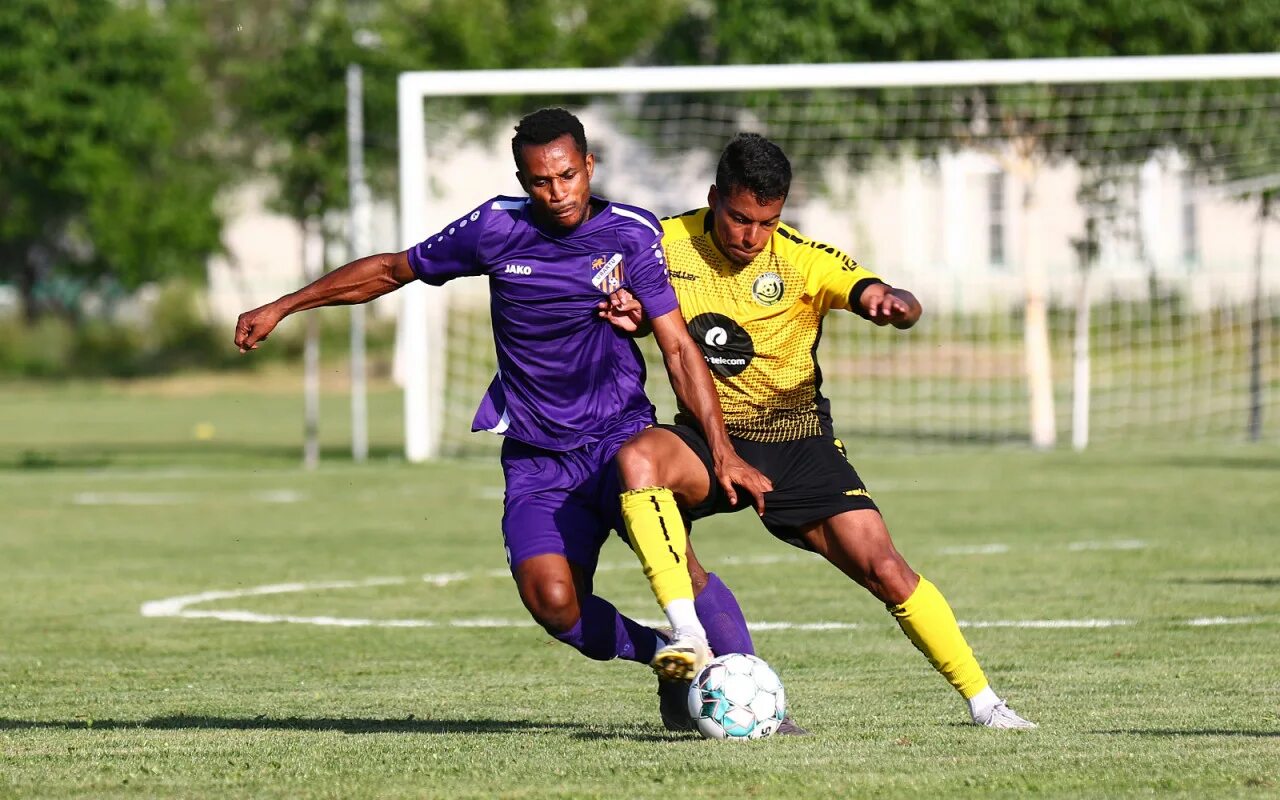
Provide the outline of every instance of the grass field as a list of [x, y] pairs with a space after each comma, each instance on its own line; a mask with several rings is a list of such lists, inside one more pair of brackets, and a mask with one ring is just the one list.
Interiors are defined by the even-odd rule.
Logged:
[[[905, 555], [947, 593], [995, 687], [1042, 728], [1005, 734], [967, 726], [962, 705], [871, 598], [810, 557], [774, 542], [747, 515], [711, 520], [695, 532], [701, 555], [735, 589], [756, 632], [757, 648], [784, 677], [797, 720], [816, 735], [738, 745], [705, 741], [661, 729], [651, 675], [635, 664], [589, 662], [530, 624], [504, 568], [500, 536], [500, 473], [490, 460], [409, 466], [398, 461], [399, 399], [385, 388], [372, 398], [374, 462], [357, 467], [342, 458], [346, 408], [338, 395], [325, 397], [326, 463], [315, 473], [300, 472], [297, 383], [257, 379], [0, 388], [0, 797], [936, 797], [1063, 796], [1280, 797], [1280, 452], [1275, 446], [1036, 454], [1013, 448], [941, 449], [928, 453], [850, 446]], [[599, 591], [631, 614], [652, 620], [658, 613], [629, 551], [613, 540], [604, 552]], [[152, 607], [154, 613], [217, 613], [243, 619], [300, 618], [271, 624], [140, 613], [144, 603], [217, 591], [200, 600]], [[243, 594], [284, 583], [290, 591]]]

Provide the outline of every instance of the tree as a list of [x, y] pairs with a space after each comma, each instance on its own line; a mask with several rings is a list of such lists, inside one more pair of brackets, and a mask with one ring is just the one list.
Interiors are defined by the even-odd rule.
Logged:
[[[109, 0], [10, 0], [0, 7], [0, 279], [17, 285], [29, 321], [44, 310], [37, 292], [52, 281], [73, 281], [86, 286], [118, 286], [127, 290], [168, 275], [202, 275], [207, 256], [218, 248], [219, 220], [212, 202], [222, 180], [205, 134], [209, 121], [207, 95], [194, 74], [183, 33], [140, 9], [123, 7]], [[62, 311], [74, 312], [73, 304], [62, 304]]]
[[688, 22], [677, 27], [687, 35], [663, 51], [681, 62], [709, 57], [717, 63], [813, 63], [859, 61], [920, 61], [961, 59], [1258, 52], [1272, 52], [1280, 42], [1280, 8], [1264, 0], [1161, 0], [1136, 5], [1125, 0], [994, 0], [984, 3], [959, 3], [952, 0], [903, 0], [891, 4], [869, 0], [776, 0], [767, 4], [743, 0], [716, 0], [700, 18], [696, 6]]

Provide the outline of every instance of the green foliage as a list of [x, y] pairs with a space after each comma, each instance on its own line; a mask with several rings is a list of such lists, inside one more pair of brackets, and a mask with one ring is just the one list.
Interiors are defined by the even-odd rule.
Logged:
[[110, 281], [129, 290], [167, 275], [202, 275], [206, 256], [218, 247], [219, 221], [212, 202], [222, 180], [204, 133], [210, 119], [208, 99], [192, 67], [184, 32], [141, 10], [105, 0], [14, 0], [0, 6], [0, 215], [0, 280], [15, 283], [23, 296], [28, 317], [34, 316], [36, 288], [57, 276], [76, 278], [96, 286]]
[[[617, 64], [657, 41], [665, 21], [673, 19], [679, 4], [670, 0], [644, 6], [589, 0], [569, 4], [553, 1], [475, 0], [392, 0], [350, 8], [334, 3], [302, 4], [286, 17], [226, 13], [202, 12], [205, 29], [234, 24], [255, 29], [224, 40], [248, 53], [269, 26], [277, 39], [258, 49], [273, 49], [272, 57], [226, 70], [228, 84], [238, 87], [232, 99], [242, 132], [258, 144], [256, 159], [276, 179], [275, 207], [297, 220], [320, 219], [347, 206], [346, 68], [358, 62], [364, 71], [366, 147], [367, 165], [376, 190], [388, 188], [397, 154], [395, 74], [408, 69], [464, 69], [547, 66], [597, 66]], [[359, 34], [374, 34], [376, 43], [363, 48], [356, 43]], [[494, 100], [475, 101], [490, 106]]]
[[384, 6], [388, 37], [417, 64], [416, 69], [473, 69], [613, 66], [630, 60], [638, 53], [647, 54], [662, 40], [667, 26], [685, 4], [671, 0], [643, 3], [620, 3], [609, 0], [389, 0]]
[[0, 320], [0, 376], [19, 377], [59, 377], [66, 374], [75, 345], [75, 334], [73, 328], [65, 319], [47, 316], [25, 325], [18, 319]]
[[[175, 280], [164, 283], [142, 319], [105, 314], [75, 321], [49, 314], [29, 325], [18, 319], [0, 319], [0, 381], [24, 378], [59, 379], [82, 377], [131, 378], [195, 370], [254, 370], [269, 364], [301, 362], [304, 327], [292, 320], [271, 335], [270, 342], [250, 358], [242, 357], [232, 345], [230, 325], [210, 321], [203, 308], [203, 292], [193, 281]], [[344, 362], [350, 341], [348, 308], [320, 309], [322, 356], [339, 363]], [[372, 376], [389, 374], [394, 342], [393, 320], [371, 320], [366, 331], [368, 367]]]
[[[604, 67], [655, 60], [658, 49], [666, 48], [672, 25], [687, 4], [678, 0], [654, 0], [644, 3], [624, 3], [602, 0], [386, 0], [383, 33], [390, 47], [403, 55], [406, 70], [438, 70]], [[492, 117], [508, 118], [530, 112], [538, 105], [571, 105], [574, 96], [553, 92], [535, 97], [437, 98], [428, 103], [429, 123], [438, 142], [440, 130], [466, 136], [488, 134]], [[465, 115], [466, 110], [483, 110], [481, 117]]]
[[199, 306], [199, 295], [192, 283], [177, 279], [165, 284], [154, 302], [149, 319], [143, 322], [114, 319], [108, 314], [74, 322], [58, 316], [46, 316], [30, 326], [15, 319], [0, 323], [0, 377], [64, 378], [73, 376], [136, 377], [187, 368], [234, 367], [244, 365], [233, 356], [224, 331], [209, 322]]
[[243, 129], [253, 132], [263, 143], [257, 160], [276, 180], [275, 208], [302, 222], [348, 206], [346, 75], [348, 64], [360, 63], [364, 71], [364, 118], [369, 138], [380, 145], [366, 150], [372, 175], [385, 177], [394, 161], [394, 150], [385, 144], [395, 141], [395, 62], [382, 47], [362, 49], [355, 42], [355, 30], [346, 17], [323, 4], [301, 13], [282, 26], [278, 52], [272, 60], [246, 66], [244, 87], [237, 101]]
[[706, 15], [696, 5], [685, 25], [677, 26], [688, 33], [679, 50], [664, 48], [664, 53], [686, 62], [710, 53], [716, 63], [813, 63], [1065, 57], [1250, 52], [1271, 52], [1280, 47], [1280, 6], [1263, 0], [1228, 3], [1221, 0], [1168, 0], [1137, 4], [1119, 0], [1001, 0], [983, 3], [962, 3], [951, 0], [905, 0], [888, 4], [871, 0], [778, 0], [766, 4], [744, 0], [715, 0]]
[[[960, 3], [949, 0], [907, 0], [890, 4], [868, 0], [786, 0], [765, 4], [741, 0], [720, 0], [692, 8], [658, 58], [665, 63], [822, 63], [1266, 52], [1280, 49], [1280, 5], [1262, 0], [1227, 4], [1219, 0], [1168, 0], [1140, 5], [1117, 0], [998, 0], [988, 3]], [[926, 157], [955, 144], [1018, 150], [1023, 157], [1043, 161], [1066, 159], [1104, 168], [1140, 163], [1161, 148], [1176, 147], [1199, 170], [1217, 181], [1268, 175], [1280, 161], [1280, 142], [1273, 133], [1280, 124], [1277, 81], [1251, 82], [1032, 87], [1021, 86], [812, 93], [813, 102], [792, 112], [788, 126], [836, 143], [827, 157], [844, 157], [856, 166], [878, 155], [904, 150]], [[760, 93], [734, 101], [749, 104], [768, 120], [772, 95]], [[884, 108], [930, 108], [929, 118], [887, 115]]]

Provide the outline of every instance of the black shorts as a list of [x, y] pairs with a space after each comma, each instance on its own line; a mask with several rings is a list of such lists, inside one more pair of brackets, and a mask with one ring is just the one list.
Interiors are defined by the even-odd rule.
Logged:
[[[737, 454], [772, 481], [774, 489], [765, 496], [764, 525], [775, 537], [803, 549], [809, 549], [801, 539], [801, 531], [810, 524], [850, 510], [878, 509], [860, 478], [848, 460], [843, 442], [827, 434], [793, 441], [762, 443], [730, 437]], [[709, 475], [710, 488], [707, 499], [685, 513], [690, 522], [716, 514], [736, 511], [753, 506], [750, 495], [739, 489], [737, 505], [730, 504], [715, 474], [710, 449], [700, 430], [686, 425], [658, 425], [678, 436], [699, 456]]]

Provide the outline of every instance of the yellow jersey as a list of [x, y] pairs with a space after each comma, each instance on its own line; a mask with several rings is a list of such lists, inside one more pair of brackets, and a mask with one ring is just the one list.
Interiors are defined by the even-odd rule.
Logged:
[[[716, 248], [711, 235], [712, 218], [707, 207], [662, 220], [663, 240], [670, 276], [684, 317], [713, 374], [728, 431], [733, 436], [756, 442], [790, 441], [831, 432], [829, 405], [820, 393], [821, 373], [815, 358], [825, 315], [832, 307], [863, 313], [857, 302], [864, 288], [881, 279], [835, 248], [808, 238], [781, 222], [762, 251], [746, 266], [735, 266]], [[688, 422], [693, 418], [681, 407], [677, 421]]]

